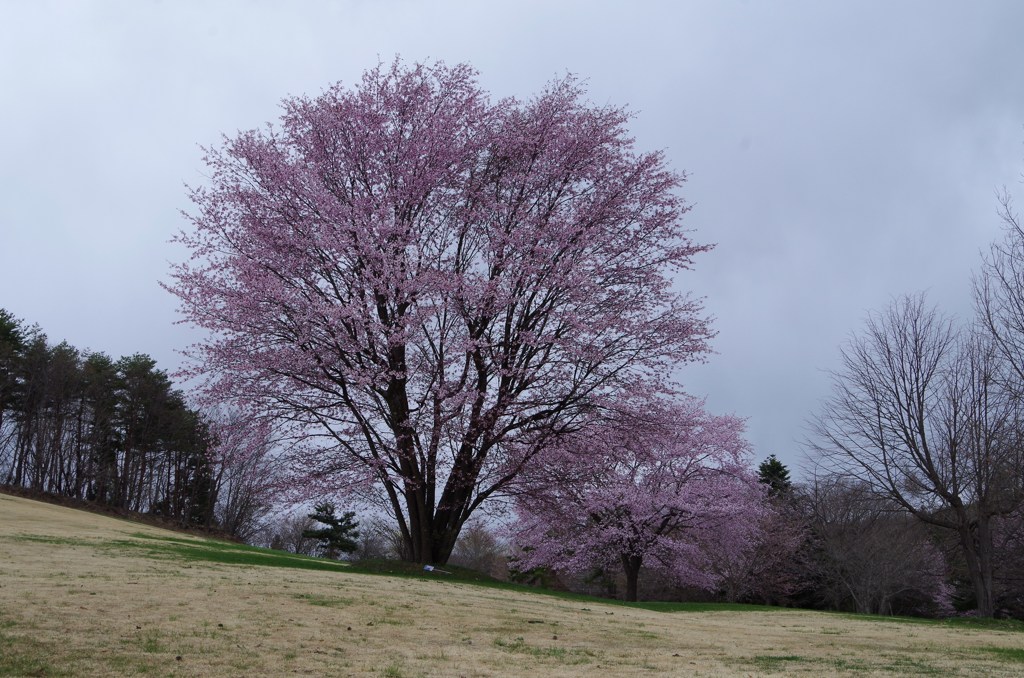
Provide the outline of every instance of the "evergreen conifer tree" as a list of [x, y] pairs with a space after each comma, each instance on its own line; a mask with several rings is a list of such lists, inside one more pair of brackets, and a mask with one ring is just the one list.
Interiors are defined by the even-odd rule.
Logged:
[[302, 536], [319, 540], [321, 552], [328, 558], [335, 559], [342, 553], [351, 553], [358, 549], [357, 541], [359, 534], [357, 530], [358, 524], [354, 519], [355, 512], [346, 512], [340, 516], [336, 514], [336, 506], [330, 502], [323, 502], [314, 506], [314, 512], [310, 513], [309, 517], [326, 526], [322, 528], [304, 530]]
[[785, 496], [789, 494], [792, 488], [792, 484], [788, 468], [772, 454], [761, 464], [758, 469], [760, 482], [769, 486], [769, 496], [773, 498]]

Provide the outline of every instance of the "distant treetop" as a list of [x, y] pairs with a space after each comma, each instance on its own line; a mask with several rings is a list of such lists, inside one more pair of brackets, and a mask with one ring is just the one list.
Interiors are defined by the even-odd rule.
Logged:
[[774, 497], [785, 496], [792, 490], [792, 484], [788, 468], [771, 453], [768, 458], [760, 464], [758, 469], [760, 482], [769, 486], [769, 496]]

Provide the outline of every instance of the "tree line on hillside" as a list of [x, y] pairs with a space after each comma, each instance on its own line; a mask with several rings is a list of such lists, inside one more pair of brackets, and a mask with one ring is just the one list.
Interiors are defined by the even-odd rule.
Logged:
[[[791, 482], [788, 469], [772, 456], [758, 468], [758, 480], [767, 490], [767, 505], [749, 504], [733, 494], [727, 510], [695, 515], [691, 524], [681, 523], [666, 536], [673, 550], [652, 541], [634, 576], [621, 558], [621, 545], [644, 533], [635, 529], [623, 540], [621, 526], [639, 527], [635, 514], [627, 524], [619, 504], [618, 523], [611, 531], [598, 511], [560, 525], [548, 523], [540, 530], [541, 540], [529, 534], [498, 551], [508, 556], [513, 575], [524, 581], [605, 596], [654, 600], [703, 600], [756, 603], [874, 614], [940, 617], [979, 609], [973, 575], [957, 534], [940, 524], [919, 519], [890, 497], [861, 479], [837, 473], [821, 473], [806, 482]], [[1024, 517], [1019, 509], [999, 517], [989, 558], [992, 568], [992, 615], [1024, 618]], [[515, 525], [513, 536], [532, 526]], [[670, 503], [659, 502], [662, 517]]]
[[52, 346], [39, 326], [28, 326], [0, 308], [0, 485], [84, 500], [125, 511], [158, 515], [178, 525], [219, 528], [237, 536], [250, 536], [267, 504], [264, 484], [256, 482], [253, 462], [225, 455], [226, 427], [218, 420], [193, 409], [151, 357], [140, 353], [115, 360], [102, 352], [82, 351], [64, 342]]
[[[511, 530], [510, 567], [518, 579], [599, 595], [648, 600], [709, 600], [769, 604], [867, 613], [942, 616], [970, 603], [970, 593], [957, 589], [967, 572], [952, 557], [949, 545], [864, 487], [835, 478], [807, 483], [792, 482], [787, 467], [772, 455], [761, 463], [755, 476], [757, 488], [750, 486], [750, 472], [705, 477], [688, 471], [690, 487], [680, 492], [672, 486], [680, 480], [680, 473], [666, 474], [665, 459], [640, 473], [645, 478], [638, 484], [632, 470], [625, 486], [622, 475], [602, 478], [579, 514], [580, 501], [564, 496], [557, 506], [533, 503]], [[676, 451], [672, 461], [692, 461], [694, 454]], [[703, 449], [692, 439], [685, 446], [692, 450]]]

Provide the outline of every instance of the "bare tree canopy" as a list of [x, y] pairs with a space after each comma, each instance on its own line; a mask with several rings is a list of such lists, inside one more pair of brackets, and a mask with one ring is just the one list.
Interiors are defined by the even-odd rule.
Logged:
[[917, 295], [900, 298], [884, 313], [870, 316], [863, 332], [853, 337], [842, 352], [842, 367], [833, 374], [834, 389], [816, 423], [813, 446], [828, 471], [858, 481], [877, 494], [885, 496], [922, 521], [955, 532], [973, 584], [980, 613], [993, 614], [993, 521], [1021, 506], [1021, 402], [1006, 385], [1015, 382], [1009, 363], [990, 336], [979, 328], [960, 329]]
[[1017, 396], [1021, 395], [1019, 386], [1024, 383], [1024, 233], [1019, 216], [1014, 212], [1011, 195], [1004, 190], [999, 197], [999, 214], [1004, 224], [1004, 238], [992, 244], [988, 253], [984, 256], [981, 272], [974, 279], [975, 299], [981, 322], [985, 326], [1012, 372], [1015, 378], [1008, 383], [1014, 390]]

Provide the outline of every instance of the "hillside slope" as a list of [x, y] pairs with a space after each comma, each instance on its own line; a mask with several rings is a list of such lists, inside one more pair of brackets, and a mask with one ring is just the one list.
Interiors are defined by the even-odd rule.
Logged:
[[350, 573], [344, 564], [300, 558], [177, 534], [152, 527], [0, 494], [0, 675], [53, 676], [163, 675], [176, 676], [306, 675], [407, 677], [422, 676], [607, 676], [838, 675], [1020, 675], [1024, 667], [1024, 634], [1013, 630], [973, 629], [936, 623], [886, 620], [790, 610], [687, 612], [669, 613], [469, 585], [430, 578], [396, 578]]

